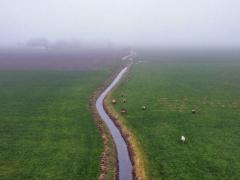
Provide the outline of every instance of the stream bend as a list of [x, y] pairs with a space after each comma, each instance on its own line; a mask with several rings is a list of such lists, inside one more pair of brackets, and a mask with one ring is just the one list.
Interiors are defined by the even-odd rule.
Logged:
[[124, 68], [123, 68], [117, 76], [112, 82], [102, 93], [98, 98], [96, 102], [96, 107], [99, 114], [102, 120], [104, 121], [108, 128], [113, 138], [113, 140], [116, 146], [117, 152], [118, 163], [119, 171], [119, 180], [132, 180], [133, 178], [132, 169], [133, 171], [132, 161], [131, 163], [130, 156], [128, 150], [127, 145], [118, 128], [114, 123], [113, 121], [108, 115], [104, 109], [103, 104], [104, 99], [117, 83], [121, 80], [122, 76], [127, 72], [128, 66]]

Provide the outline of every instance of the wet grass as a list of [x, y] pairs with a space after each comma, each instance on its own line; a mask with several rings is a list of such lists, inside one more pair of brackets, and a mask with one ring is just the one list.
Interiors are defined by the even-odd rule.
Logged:
[[101, 83], [109, 75], [109, 71], [97, 71], [0, 71], [0, 158], [0, 179], [92, 179], [97, 179], [100, 172], [100, 163], [101, 153], [103, 149], [102, 139], [94, 121], [88, 109], [88, 99], [90, 95]]
[[[140, 142], [147, 161], [149, 179], [238, 179], [240, 176], [240, 78], [240, 61], [235, 59], [226, 59], [218, 60], [211, 57], [197, 57], [187, 58], [183, 56], [179, 59], [171, 59], [167, 61], [162, 60], [161, 54], [155, 53], [153, 56], [149, 53], [139, 55], [138, 59], [144, 61], [134, 65], [128, 76], [113, 93], [112, 98], [116, 98], [117, 104], [113, 107], [120, 113], [122, 107], [127, 108], [128, 114], [124, 115], [125, 123], [137, 137]], [[183, 135], [188, 139], [186, 144], [180, 143], [180, 136]], [[127, 99], [126, 103], [122, 103], [122, 94]], [[191, 113], [192, 108], [197, 110], [196, 114]], [[146, 111], [142, 110], [142, 105], [146, 105]]]

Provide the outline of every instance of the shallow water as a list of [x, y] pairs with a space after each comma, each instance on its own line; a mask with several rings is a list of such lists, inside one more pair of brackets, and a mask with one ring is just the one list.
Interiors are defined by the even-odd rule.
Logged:
[[114, 141], [116, 145], [117, 151], [118, 160], [119, 170], [119, 179], [122, 180], [132, 180], [133, 178], [132, 169], [133, 169], [126, 143], [121, 134], [119, 130], [110, 118], [105, 111], [103, 107], [103, 101], [106, 96], [112, 89], [120, 80], [126, 71], [127, 71], [128, 67], [123, 68], [121, 71], [113, 81], [104, 91], [99, 97], [96, 102], [96, 106], [99, 113], [102, 119], [106, 124], [109, 129]]

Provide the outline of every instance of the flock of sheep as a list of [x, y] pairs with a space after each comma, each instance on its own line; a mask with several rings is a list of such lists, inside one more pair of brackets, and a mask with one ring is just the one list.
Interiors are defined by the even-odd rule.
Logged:
[[[180, 138], [180, 140], [184, 145], [187, 141], [186, 140], [186, 137], [182, 135]], [[126, 108], [122, 108], [121, 111], [122, 114], [126, 114], [127, 113], [127, 109]], [[122, 95], [123, 100], [122, 98], [122, 102], [125, 103], [126, 103], [126, 98], [123, 98], [125, 96]], [[112, 104], [116, 104], [117, 103], [116, 99], [112, 99]], [[146, 106], [144, 104], [142, 107], [143, 112], [144, 111], [146, 110]], [[192, 114], [196, 114], [196, 110], [194, 109], [192, 109]]]

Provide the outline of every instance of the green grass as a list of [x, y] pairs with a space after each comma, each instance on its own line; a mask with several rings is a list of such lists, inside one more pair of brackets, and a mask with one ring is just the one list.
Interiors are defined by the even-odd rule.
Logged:
[[[117, 103], [114, 107], [119, 113], [122, 106], [128, 108], [128, 115], [125, 115], [125, 123], [139, 139], [147, 160], [149, 179], [186, 179], [190, 180], [197, 179], [239, 179], [240, 175], [240, 66], [240, 61], [235, 60], [223, 59], [218, 61], [210, 57], [193, 57], [191, 58], [182, 56], [177, 59], [162, 60], [161, 54], [155, 53], [152, 57], [150, 52], [146, 54], [143, 53], [137, 58], [145, 62], [134, 64], [128, 76], [113, 93], [113, 97], [120, 101], [123, 94], [127, 97], [127, 103]], [[180, 143], [180, 136], [183, 135], [187, 138], [187, 144]], [[194, 115], [190, 111], [195, 108], [198, 114]], [[142, 105], [147, 107], [146, 111], [141, 110]]]
[[110, 73], [104, 70], [100, 71], [18, 71], [1, 71], [0, 74], [0, 179], [8, 180], [9, 179], [59, 179], [97, 179], [100, 169], [100, 160], [103, 147], [101, 137], [88, 109], [88, 97], [101, 83]]

